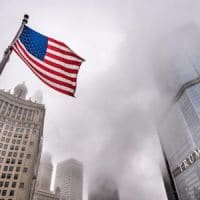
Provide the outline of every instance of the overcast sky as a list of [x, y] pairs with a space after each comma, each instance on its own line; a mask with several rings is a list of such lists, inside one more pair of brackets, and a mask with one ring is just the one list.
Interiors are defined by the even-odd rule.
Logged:
[[[65, 0], [37, 0], [33, 1], [11, 0], [0, 0], [0, 54], [2, 55], [4, 50], [11, 41], [17, 30], [25, 13], [30, 15], [28, 26], [44, 34], [65, 42], [82, 57], [87, 60], [82, 64], [79, 74], [78, 85], [75, 98], [69, 97], [52, 90], [46, 86], [38, 79], [34, 75], [22, 61], [13, 53], [0, 79], [0, 88], [12, 89], [19, 83], [25, 81], [29, 91], [28, 97], [32, 96], [36, 90], [41, 89], [43, 93], [43, 101], [46, 107], [46, 112], [44, 134], [44, 150], [52, 154], [54, 163], [73, 157], [83, 162], [86, 170], [87, 180], [91, 177], [106, 176], [111, 176], [118, 185], [121, 200], [148, 200], [152, 199], [166, 200], [165, 193], [159, 170], [159, 147], [154, 124], [155, 110], [159, 110], [158, 104], [162, 106], [162, 97], [159, 96], [154, 78], [156, 60], [155, 55], [157, 44], [169, 33], [187, 23], [192, 23], [200, 24], [200, 0], [123, 0], [75, 0], [71, 1]], [[86, 200], [87, 193], [85, 188], [84, 200]]]

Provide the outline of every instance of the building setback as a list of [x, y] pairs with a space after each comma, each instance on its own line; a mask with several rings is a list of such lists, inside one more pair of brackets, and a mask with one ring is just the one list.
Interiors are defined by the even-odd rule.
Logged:
[[168, 43], [168, 48], [163, 48], [165, 57], [163, 64], [170, 66], [164, 67], [170, 71], [165, 73], [164, 74], [166, 78], [169, 73], [168, 86], [168, 95], [174, 92], [174, 100], [163, 116], [159, 123], [158, 129], [161, 143], [167, 165], [164, 170], [163, 176], [167, 193], [169, 199], [184, 200], [199, 200], [200, 194], [200, 170], [199, 166], [200, 162], [200, 83], [199, 79], [200, 69], [200, 59], [199, 55], [200, 47], [200, 29], [193, 24], [190, 24], [181, 28], [170, 37]]
[[62, 162], [58, 163], [56, 170], [56, 174], [55, 187], [59, 187], [60, 189], [60, 194], [61, 200], [82, 200], [82, 196], [83, 178], [83, 167], [82, 163], [74, 159], [70, 159]]
[[56, 193], [56, 194], [50, 191], [42, 190], [36, 190], [34, 197], [34, 200], [60, 200], [59, 196], [60, 195]]
[[26, 100], [27, 89], [24, 83], [17, 85], [14, 89], [14, 94], [0, 90], [0, 200], [25, 200], [32, 199], [35, 186], [41, 151], [42, 144], [43, 130], [45, 111], [44, 105], [34, 102], [30, 100]]

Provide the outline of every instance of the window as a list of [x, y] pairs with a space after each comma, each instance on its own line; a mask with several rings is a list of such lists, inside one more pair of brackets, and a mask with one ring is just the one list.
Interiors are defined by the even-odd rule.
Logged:
[[9, 128], [8, 124], [7, 126], [6, 124], [5, 130], [8, 130]]
[[28, 134], [27, 135], [26, 133], [25, 138], [28, 139]]
[[10, 158], [12, 156], [12, 152], [9, 152], [8, 155]]
[[30, 141], [30, 142], [31, 147], [34, 143], [33, 141]]
[[0, 163], [4, 162], [3, 161], [3, 158], [1, 156], [0, 158]]
[[12, 159], [11, 164], [15, 164], [15, 159]]
[[11, 145], [10, 148], [10, 150], [14, 150], [14, 145]]
[[17, 140], [17, 144], [20, 144], [20, 140]]
[[4, 186], [3, 185], [3, 181], [0, 181], [0, 187]]
[[19, 146], [15, 146], [15, 150], [19, 150]]
[[3, 131], [3, 134], [4, 136], [7, 135], [7, 131]]
[[4, 144], [4, 149], [7, 149], [8, 145], [6, 144]]
[[9, 169], [9, 171], [13, 171], [14, 167], [12, 166], [10, 166]]
[[2, 173], [1, 178], [5, 178], [6, 176], [6, 174], [4, 173]]
[[2, 136], [1, 141], [5, 141], [5, 137], [3, 137]]
[[12, 188], [15, 188], [16, 186], [16, 182], [12, 182]]
[[10, 179], [11, 178], [11, 174], [7, 174], [7, 179]]
[[6, 163], [10, 163], [10, 159], [6, 159]]
[[18, 164], [22, 164], [22, 160], [18, 160]]
[[19, 114], [23, 113], [22, 112], [22, 108], [19, 108], [18, 113]]
[[20, 153], [20, 158], [23, 158], [24, 154], [25, 153]]
[[0, 143], [0, 148], [2, 148], [3, 147], [3, 143]]
[[28, 168], [23, 168], [23, 172], [26, 173], [28, 170]]
[[16, 172], [19, 172], [20, 171], [20, 167], [16, 167]]
[[8, 136], [11, 137], [12, 136], [12, 132], [8, 132]]
[[7, 190], [3, 190], [2, 192], [2, 196], [6, 196]]
[[22, 147], [21, 150], [24, 151], [25, 151], [25, 147]]
[[9, 182], [5, 182], [4, 187], [8, 187], [9, 186]]
[[6, 138], [6, 142], [9, 143], [10, 142], [10, 138]]
[[24, 183], [21, 182], [19, 186], [19, 188], [24, 188]]
[[18, 179], [18, 174], [15, 174], [14, 177], [15, 180]]
[[9, 196], [14, 196], [14, 190], [11, 190]]
[[17, 152], [14, 152], [13, 155], [13, 157], [17, 157]]
[[2, 151], [1, 154], [3, 156], [5, 156], [6, 152], [7, 151]]
[[8, 166], [4, 166], [4, 171], [7, 171], [8, 170]]
[[16, 139], [12, 139], [12, 144], [15, 144], [16, 143]]

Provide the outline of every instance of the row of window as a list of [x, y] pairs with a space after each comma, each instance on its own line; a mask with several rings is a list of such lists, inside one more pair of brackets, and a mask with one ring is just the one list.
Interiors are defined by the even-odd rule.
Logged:
[[31, 110], [24, 108], [16, 106], [13, 105], [8, 103], [9, 102], [3, 102], [3, 100], [0, 100], [0, 109], [1, 114], [12, 117], [13, 118], [25, 120], [29, 120], [30, 121], [32, 120], [34, 115], [34, 111], [32, 110]]
[[23, 141], [24, 146], [25, 144], [26, 146], [27, 140], [23, 140], [17, 139], [19, 140], [8, 138], [10, 137], [3, 137], [1, 138], [1, 142], [3, 142], [10, 143], [8, 142], [12, 141], [12, 144], [21, 144]]
[[[7, 148], [8, 150], [9, 145], [7, 144], [0, 143], [0, 149], [6, 150]], [[16, 151], [20, 150], [20, 147], [16, 145], [17, 146], [13, 145], [10, 145], [10, 150], [16, 150]], [[21, 147], [21, 151], [25, 151], [25, 147]], [[30, 144], [31, 145], [35, 144], [31, 141]]]
[[[19, 167], [13, 166], [7, 166], [7, 165], [3, 167], [3, 171], [6, 172], [6, 171], [13, 172], [13, 171], [20, 172], [21, 168], [22, 167], [17, 166]], [[25, 168], [24, 166], [23, 171], [25, 174], [28, 170], [28, 168], [26, 167]], [[0, 164], [0, 169], [2, 167]]]
[[[5, 181], [7, 182], [0, 181], [0, 187], [6, 187], [4, 188], [9, 187], [9, 183], [10, 184], [12, 188], [16, 188], [17, 182], [11, 182]], [[24, 184], [22, 181], [19, 185], [19, 188], [24, 188]]]
[[[0, 143], [0, 148], [7, 149], [8, 148], [8, 144], [6, 144]], [[14, 150], [20, 150], [20, 147], [18, 146], [11, 145], [10, 148], [12, 150], [16, 149]], [[21, 152], [22, 151], [25, 151], [25, 147], [21, 147]], [[31, 144], [32, 144], [32, 143], [31, 142]]]
[[0, 116], [0, 128], [4, 128], [3, 127], [7, 130], [10, 128], [12, 131], [14, 127], [12, 126], [19, 126], [19, 128], [23, 127], [24, 128], [40, 128], [40, 126], [36, 124], [29, 123], [25, 123], [9, 119], [5, 118]]
[[[19, 155], [20, 158], [24, 158], [24, 153], [14, 152], [8, 152], [7, 158], [8, 157], [14, 157], [15, 158]], [[1, 156], [5, 156], [6, 155], [6, 151], [2, 151], [1, 154]], [[31, 154], [26, 154], [26, 158], [29, 159], [31, 158]]]
[[[0, 195], [2, 196], [6, 196], [8, 191], [9, 190], [0, 190]], [[15, 191], [14, 190], [10, 190], [8, 195], [10, 196], [14, 196]]]

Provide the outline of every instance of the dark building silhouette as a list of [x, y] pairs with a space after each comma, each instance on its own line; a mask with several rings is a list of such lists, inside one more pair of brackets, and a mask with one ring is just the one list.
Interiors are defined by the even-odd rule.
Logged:
[[96, 179], [96, 181], [92, 183], [92, 186], [90, 187], [89, 196], [88, 200], [119, 200], [119, 194], [118, 189], [116, 184], [112, 179], [104, 178], [98, 178], [100, 179]]

